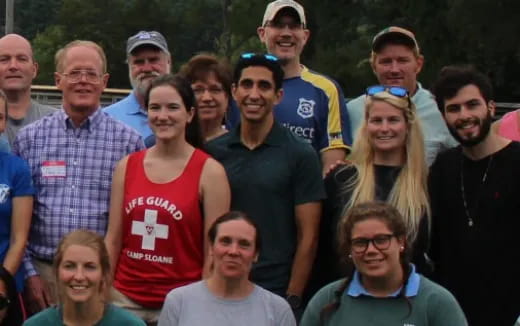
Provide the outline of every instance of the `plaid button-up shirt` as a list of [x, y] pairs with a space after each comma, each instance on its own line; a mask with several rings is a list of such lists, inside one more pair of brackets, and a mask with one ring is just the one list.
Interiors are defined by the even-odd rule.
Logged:
[[[88, 229], [104, 235], [107, 229], [110, 193], [112, 176], [116, 163], [126, 155], [144, 148], [141, 136], [131, 128], [111, 118], [99, 109], [77, 128], [62, 109], [35, 122], [20, 130], [13, 145], [13, 152], [28, 161], [36, 190], [35, 203], [28, 244], [28, 253], [31, 257], [51, 261], [61, 238], [71, 231], [78, 229]], [[23, 261], [27, 277], [36, 274], [27, 254]]]

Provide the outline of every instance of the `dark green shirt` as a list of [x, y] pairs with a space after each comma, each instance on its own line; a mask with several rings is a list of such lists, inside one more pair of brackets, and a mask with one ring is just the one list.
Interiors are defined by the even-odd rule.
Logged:
[[258, 263], [253, 267], [252, 280], [261, 286], [276, 293], [284, 295], [289, 282], [296, 244], [295, 206], [302, 204], [319, 201], [325, 197], [319, 159], [314, 149], [287, 129], [275, 123], [263, 144], [251, 150], [242, 144], [240, 138], [240, 126], [207, 144], [207, 151], [224, 166], [230, 183], [232, 195], [231, 209], [244, 212], [257, 223], [262, 240], [262, 246]]
[[407, 298], [409, 303], [403, 298], [379, 298], [363, 295], [353, 297], [344, 292], [341, 298], [341, 303], [337, 310], [328, 316], [324, 324], [320, 324], [320, 314], [323, 308], [335, 300], [335, 293], [341, 285], [344, 279], [336, 281], [322, 288], [310, 301], [305, 311], [300, 326], [341, 326], [345, 325], [366, 326], [468, 326], [467, 322], [463, 312], [453, 295], [444, 288], [420, 275], [420, 283], [417, 295]]

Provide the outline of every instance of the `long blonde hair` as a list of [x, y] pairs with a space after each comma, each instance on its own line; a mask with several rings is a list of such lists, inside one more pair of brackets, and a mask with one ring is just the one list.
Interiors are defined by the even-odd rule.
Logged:
[[416, 239], [421, 219], [426, 214], [429, 221], [430, 211], [427, 189], [427, 167], [425, 156], [424, 143], [420, 123], [416, 117], [416, 107], [408, 97], [397, 97], [385, 91], [371, 96], [367, 96], [365, 104], [365, 117], [364, 122], [358, 131], [352, 149], [350, 158], [358, 173], [345, 183], [341, 193], [352, 193], [350, 199], [346, 204], [343, 210], [342, 216], [348, 216], [350, 209], [358, 204], [375, 200], [375, 179], [374, 164], [375, 152], [369, 141], [367, 130], [368, 117], [374, 101], [382, 101], [392, 105], [403, 112], [408, 130], [405, 148], [406, 159], [388, 197], [387, 202], [396, 208], [403, 217], [407, 228], [407, 240], [411, 243]]

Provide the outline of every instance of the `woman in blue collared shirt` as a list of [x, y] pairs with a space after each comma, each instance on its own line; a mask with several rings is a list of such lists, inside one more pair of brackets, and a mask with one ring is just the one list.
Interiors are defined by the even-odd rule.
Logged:
[[[8, 153], [0, 152], [0, 259], [4, 268], [15, 277], [17, 288], [20, 293], [23, 285], [23, 268], [18, 268], [20, 267], [26, 244], [30, 225], [33, 208], [33, 196], [35, 192], [33, 186], [29, 169], [27, 163], [20, 158]], [[5, 130], [7, 117], [7, 100], [4, 93], [0, 90], [0, 134]]]
[[422, 326], [466, 326], [467, 322], [461, 308], [452, 294], [440, 286], [417, 273], [413, 264], [409, 262], [408, 254], [409, 248], [406, 239], [406, 225], [400, 213], [393, 207], [383, 202], [367, 202], [353, 207], [340, 224], [340, 251], [347, 256], [348, 276], [324, 287], [312, 298], [302, 318], [301, 326], [377, 325]]

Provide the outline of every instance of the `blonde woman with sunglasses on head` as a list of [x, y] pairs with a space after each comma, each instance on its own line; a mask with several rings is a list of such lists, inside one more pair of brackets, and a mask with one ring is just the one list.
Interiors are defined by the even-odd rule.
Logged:
[[367, 88], [364, 123], [359, 129], [348, 164], [339, 166], [332, 170], [325, 179], [327, 198], [325, 202], [317, 265], [321, 268], [315, 275], [316, 283], [315, 288], [344, 276], [344, 272], [339, 264], [337, 255], [331, 254], [335, 252], [337, 227], [340, 217], [347, 215], [351, 208], [360, 203], [375, 200], [384, 201], [396, 207], [404, 219], [407, 231], [406, 238], [412, 249], [412, 260], [420, 271], [427, 274], [430, 270], [425, 253], [428, 241], [428, 219], [430, 212], [426, 185], [427, 167], [425, 159], [423, 138], [419, 121], [416, 117], [416, 109], [405, 88], [377, 85]]

